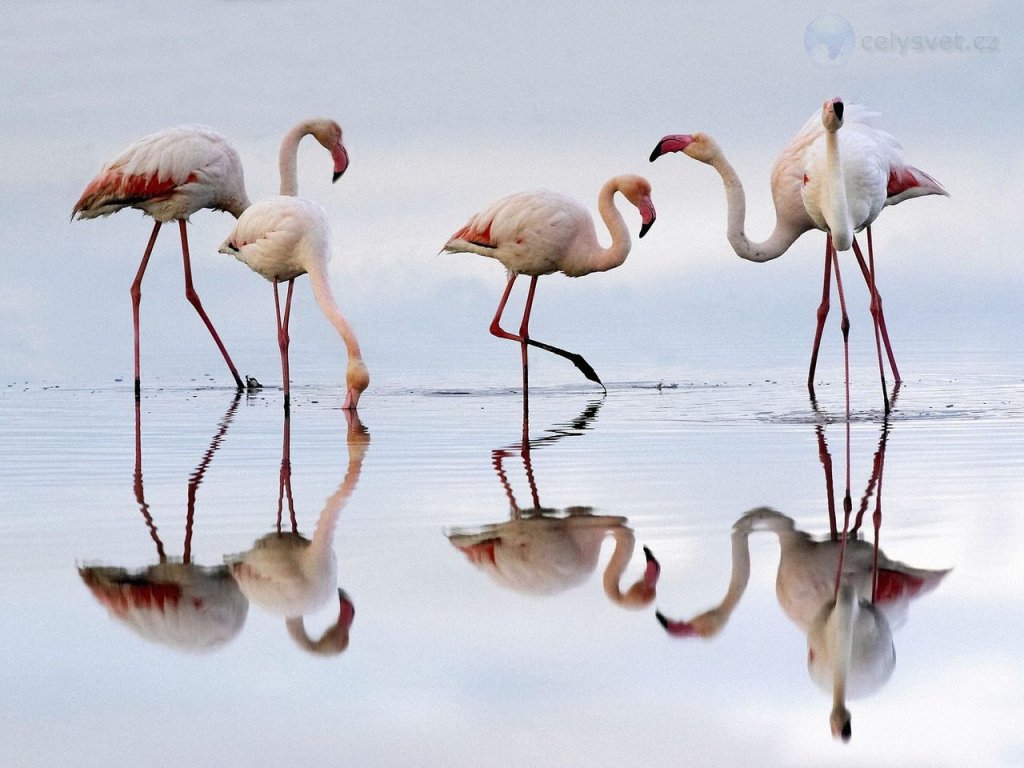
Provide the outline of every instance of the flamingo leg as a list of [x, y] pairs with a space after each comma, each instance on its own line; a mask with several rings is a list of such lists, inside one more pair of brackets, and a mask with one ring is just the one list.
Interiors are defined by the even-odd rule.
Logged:
[[808, 375], [808, 389], [813, 399], [814, 393], [813, 381], [824, 324], [830, 308], [830, 286], [833, 251], [830, 234], [827, 234], [823, 282], [822, 299], [816, 314], [817, 323]]
[[[575, 365], [584, 375], [588, 379], [597, 383], [606, 391], [604, 386], [596, 372], [581, 355], [526, 337], [523, 331], [525, 326], [521, 327], [520, 335], [514, 335], [502, 329], [499, 323], [517, 275], [512, 273], [509, 277], [506, 287], [494, 317], [489, 328], [490, 333], [498, 337], [520, 342], [521, 344], [534, 346], [564, 357]], [[524, 322], [528, 324], [528, 311], [524, 315]], [[526, 354], [524, 346], [523, 356], [525, 362]], [[534, 275], [533, 279], [534, 283], [538, 279]], [[531, 284], [531, 297], [534, 289]], [[533, 301], [528, 297], [528, 303]], [[524, 384], [524, 392], [526, 388]]]
[[[853, 249], [871, 296], [870, 307], [874, 329], [878, 362], [883, 394], [884, 408], [886, 415], [890, 410], [890, 403], [888, 395], [882, 354], [881, 327], [882, 318], [881, 311], [881, 300], [875, 285], [873, 266], [869, 268], [865, 261], [859, 245], [854, 237], [853, 242]], [[891, 366], [894, 361], [886, 334], [885, 344]]]
[[834, 494], [832, 458], [826, 441], [823, 426], [819, 424], [815, 429], [818, 443], [819, 459], [823, 467], [826, 485], [827, 503], [830, 525], [830, 537], [833, 541], [838, 539], [838, 532]]
[[290, 342], [290, 338], [288, 330], [290, 317], [290, 308], [293, 290], [294, 280], [288, 280], [288, 286], [285, 303], [285, 309], [282, 317], [278, 288], [279, 282], [275, 280], [273, 284], [279, 348], [281, 358], [284, 399], [284, 407], [286, 415], [290, 413], [290, 380], [288, 351]]
[[139, 320], [141, 297], [141, 283], [160, 229], [163, 222], [155, 221], [154, 226], [135, 278], [131, 286], [130, 292], [132, 300], [134, 338], [134, 388], [136, 401], [140, 401], [141, 393], [140, 368], [140, 325]]
[[528, 326], [537, 283], [537, 276], [532, 276], [530, 283], [519, 333], [519, 337], [521, 341], [521, 349], [523, 376], [524, 410], [527, 402], [526, 398], [528, 390], [528, 345], [529, 337]]
[[875, 267], [873, 253], [873, 245], [871, 227], [867, 226], [867, 235], [870, 273], [872, 276], [872, 289], [877, 305], [880, 330], [894, 378], [894, 382], [897, 387], [902, 381], [891, 347], [887, 331], [881, 299], [874, 281]]
[[[838, 255], [832, 246], [830, 238], [828, 244], [831, 251], [833, 267], [835, 272], [837, 291], [840, 299], [841, 315], [841, 329], [843, 337], [844, 351], [844, 369], [845, 385], [846, 419], [848, 425], [850, 418], [850, 388], [848, 339], [850, 326], [840, 272]], [[849, 494], [849, 488], [846, 493]]]
[[227, 351], [213, 325], [204, 310], [193, 285], [186, 229], [186, 221], [182, 219], [179, 223], [185, 278], [185, 296], [195, 309], [205, 324], [228, 366], [235, 380], [237, 391], [244, 391], [244, 385]]

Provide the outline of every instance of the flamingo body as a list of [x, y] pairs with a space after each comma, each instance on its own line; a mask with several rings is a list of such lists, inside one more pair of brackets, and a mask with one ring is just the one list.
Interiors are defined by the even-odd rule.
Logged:
[[73, 215], [81, 219], [105, 216], [127, 207], [138, 208], [160, 222], [185, 219], [202, 208], [227, 211], [236, 216], [249, 205], [241, 162], [237, 153], [222, 135], [207, 128], [196, 126], [177, 126], [151, 134], [132, 144], [106, 165], [88, 185], [74, 206]]

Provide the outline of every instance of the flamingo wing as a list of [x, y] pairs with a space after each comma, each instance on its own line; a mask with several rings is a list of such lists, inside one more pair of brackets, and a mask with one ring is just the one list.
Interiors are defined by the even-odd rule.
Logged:
[[285, 281], [306, 273], [308, 266], [303, 259], [311, 249], [302, 247], [306, 239], [317, 236], [325, 237], [328, 230], [325, 213], [319, 205], [306, 199], [288, 196], [277, 196], [258, 201], [245, 210], [235, 223], [233, 230], [221, 246], [219, 252], [234, 256], [267, 279], [273, 281]]
[[137, 207], [163, 221], [186, 217], [203, 208], [230, 210], [245, 198], [242, 168], [237, 153], [220, 134], [202, 127], [178, 126], [152, 134], [132, 144], [106, 165], [90, 183], [74, 206], [72, 214], [80, 219], [104, 216], [126, 207]]
[[914, 167], [905, 165], [895, 165], [890, 168], [887, 186], [886, 205], [894, 205], [904, 200], [916, 197], [935, 194], [948, 196], [948, 192], [932, 177], [926, 173]]
[[589, 214], [570, 198], [547, 190], [537, 190], [512, 195], [499, 200], [483, 211], [477, 214], [445, 244], [443, 250], [450, 252], [471, 252], [497, 259], [513, 272], [531, 275], [549, 274], [560, 269], [562, 261], [586, 223], [591, 221]]

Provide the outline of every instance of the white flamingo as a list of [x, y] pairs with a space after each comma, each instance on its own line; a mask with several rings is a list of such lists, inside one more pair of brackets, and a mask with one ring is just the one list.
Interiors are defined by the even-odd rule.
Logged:
[[[547, 190], [519, 193], [500, 199], [481, 212], [474, 215], [463, 228], [456, 232], [443, 247], [444, 251], [455, 253], [474, 253], [496, 259], [508, 269], [508, 280], [490, 328], [492, 335], [520, 342], [521, 347], [524, 393], [528, 384], [527, 345], [536, 346], [570, 359], [590, 380], [602, 384], [596, 372], [581, 356], [537, 341], [529, 337], [528, 326], [538, 276], [559, 272], [573, 278], [621, 266], [628, 256], [631, 246], [629, 231], [621, 214], [614, 204], [614, 194], [619, 192], [640, 211], [642, 222], [639, 236], [643, 237], [655, 220], [656, 214], [650, 195], [652, 190], [646, 179], [633, 175], [621, 175], [613, 178], [603, 185], [598, 198], [598, 210], [611, 235], [611, 244], [606, 248], [600, 245], [593, 220], [589, 212], [574, 200]], [[500, 320], [516, 278], [520, 274], [529, 275], [531, 279], [519, 333], [513, 334], [500, 328]]]
[[[741, 181], [715, 140], [703, 133], [664, 136], [652, 152], [651, 161], [669, 152], [681, 152], [712, 167], [722, 176], [728, 207], [727, 238], [739, 257], [763, 263], [782, 255], [804, 233], [815, 228], [827, 233], [822, 299], [817, 314], [817, 325], [808, 376], [808, 387], [813, 395], [813, 380], [823, 325], [829, 309], [831, 274], [834, 269], [843, 311], [844, 345], [849, 334], [836, 251], [853, 248], [870, 293], [886, 411], [889, 407], [879, 340], [884, 343], [896, 384], [901, 378], [889, 342], [881, 300], [875, 285], [874, 260], [870, 226], [883, 208], [920, 195], [948, 194], [934, 178], [904, 162], [896, 139], [876, 127], [878, 114], [857, 105], [846, 106], [840, 99], [827, 99], [821, 111], [813, 114], [772, 165], [771, 188], [777, 219], [772, 234], [764, 242], [752, 242], [745, 233], [745, 195]], [[867, 229], [869, 260], [865, 262], [854, 233]]]
[[[354, 331], [338, 307], [329, 281], [328, 266], [331, 256], [330, 229], [323, 209], [315, 203], [300, 197], [277, 196], [255, 203], [240, 216], [231, 233], [219, 249], [221, 253], [233, 255], [273, 284], [282, 372], [285, 412], [290, 409], [290, 381], [288, 351], [290, 340], [288, 330], [294, 279], [308, 273], [314, 295], [322, 311], [338, 332], [347, 350], [346, 393], [343, 409], [354, 410], [363, 391], [368, 387], [370, 378]], [[284, 311], [282, 315], [277, 285], [285, 280], [288, 284]]]

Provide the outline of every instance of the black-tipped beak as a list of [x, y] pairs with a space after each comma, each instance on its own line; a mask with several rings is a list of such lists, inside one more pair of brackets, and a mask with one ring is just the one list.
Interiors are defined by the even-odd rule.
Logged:
[[648, 231], [654, 223], [653, 217], [650, 221], [644, 222], [639, 233], [639, 238], [643, 238]]
[[643, 199], [639, 207], [642, 217], [642, 226], [638, 236], [642, 239], [654, 223], [656, 219], [656, 211], [649, 197]]
[[662, 155], [672, 152], [677, 152], [685, 150], [688, 145], [693, 141], [693, 135], [667, 135], [660, 140], [652, 152], [649, 159], [652, 162]]
[[837, 99], [833, 103], [833, 107], [837, 118], [841, 121], [843, 120], [844, 106], [843, 102]]
[[343, 174], [343, 171], [337, 171], [333, 173], [332, 179], [332, 183], [336, 182]]

